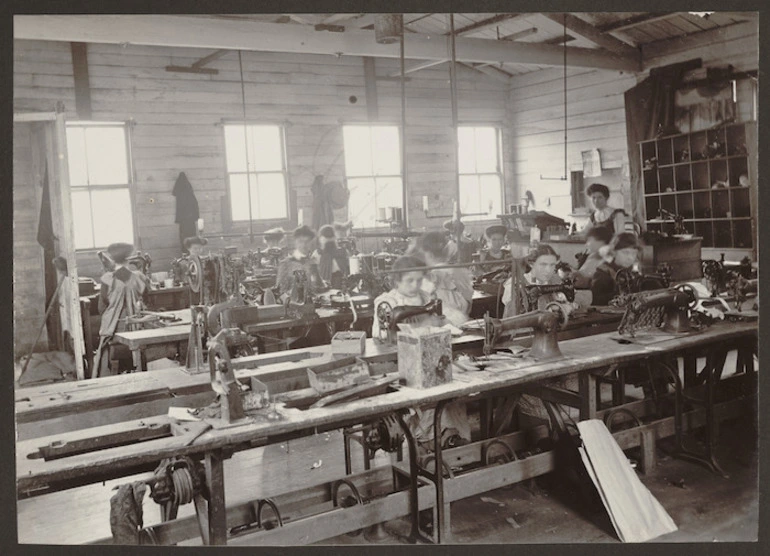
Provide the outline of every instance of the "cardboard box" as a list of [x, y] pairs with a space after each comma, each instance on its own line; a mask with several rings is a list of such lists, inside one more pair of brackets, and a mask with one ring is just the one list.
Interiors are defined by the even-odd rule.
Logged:
[[450, 330], [434, 327], [416, 327], [403, 329], [397, 333], [398, 359], [399, 376], [405, 380], [407, 386], [417, 388], [427, 388], [447, 383], [452, 381], [452, 351], [451, 334]]
[[365, 350], [366, 333], [362, 331], [341, 331], [335, 333], [331, 340], [331, 353], [337, 355], [363, 355]]

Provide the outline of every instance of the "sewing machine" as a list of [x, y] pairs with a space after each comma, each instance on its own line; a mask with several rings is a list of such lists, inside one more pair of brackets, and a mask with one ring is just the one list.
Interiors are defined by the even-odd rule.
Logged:
[[529, 354], [530, 358], [540, 361], [559, 359], [563, 358], [556, 337], [556, 333], [560, 325], [566, 323], [567, 314], [559, 303], [551, 303], [542, 311], [534, 311], [502, 319], [491, 318], [487, 312], [484, 317], [484, 345], [483, 350], [485, 355], [489, 356], [499, 340], [505, 332], [525, 328], [533, 328], [534, 335]]
[[232, 296], [240, 292], [240, 286], [242, 278], [245, 272], [243, 260], [233, 256], [231, 248], [222, 253], [211, 254], [202, 256], [193, 254], [184, 256], [172, 262], [172, 271], [175, 281], [186, 282], [193, 294], [197, 294], [195, 301], [204, 305], [209, 305], [227, 300]]
[[143, 274], [149, 278], [150, 276], [150, 270], [152, 262], [152, 259], [149, 254], [138, 250], [135, 254], [127, 259], [127, 263], [132, 266]]
[[538, 302], [541, 296], [560, 293], [564, 295], [568, 302], [573, 302], [575, 298], [575, 290], [574, 285], [571, 279], [565, 278], [561, 284], [548, 284], [544, 285], [532, 284], [528, 284], [524, 285], [527, 302], [527, 311], [532, 311], [537, 309]]
[[635, 293], [617, 298], [617, 301], [613, 300], [613, 305], [625, 307], [625, 312], [618, 329], [619, 334], [634, 337], [638, 329], [660, 329], [665, 332], [677, 334], [688, 332], [710, 323], [709, 318], [702, 313], [694, 311], [698, 303], [697, 293], [691, 286], [684, 284], [672, 289]]
[[627, 295], [640, 292], [646, 290], [664, 289], [670, 287], [671, 267], [666, 263], [662, 263], [657, 268], [658, 272], [654, 274], [643, 274], [635, 270], [629, 268], [619, 270], [616, 276], [616, 281], [620, 295]]
[[396, 334], [398, 330], [398, 324], [403, 323], [412, 318], [423, 315], [443, 316], [441, 299], [436, 299], [422, 306], [402, 306], [392, 307], [388, 302], [381, 302], [375, 309], [378, 321], [381, 339], [384, 330], [386, 333], [387, 343], [392, 344], [396, 344]]

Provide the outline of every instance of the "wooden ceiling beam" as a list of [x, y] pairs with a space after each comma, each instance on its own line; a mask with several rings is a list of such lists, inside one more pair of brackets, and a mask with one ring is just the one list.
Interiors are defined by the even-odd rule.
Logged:
[[[26, 15], [14, 17], [14, 39], [152, 45], [174, 47], [219, 49], [398, 58], [400, 54], [399, 44], [378, 44], [370, 31], [347, 31], [340, 33], [317, 32], [306, 26], [230, 20], [211, 20], [187, 16], [165, 15]], [[471, 63], [508, 63], [561, 66], [563, 62], [563, 48], [559, 46], [483, 39], [457, 37], [456, 42], [456, 57], [459, 61]], [[618, 53], [573, 47], [568, 50], [568, 64], [573, 66], [640, 72], [640, 61], [635, 57], [628, 57]], [[445, 60], [449, 51], [448, 37], [416, 34], [405, 35], [405, 51], [408, 59], [431, 60]]]
[[455, 36], [456, 36], [485, 29], [489, 27], [497, 25], [502, 22], [503, 22], [511, 19], [521, 14], [511, 13], [513, 14], [498, 14], [494, 16], [468, 25], [455, 30]]
[[641, 54], [639, 50], [631, 47], [616, 38], [604, 33], [597, 28], [585, 21], [569, 13], [560, 14], [546, 13], [542, 14], [555, 22], [564, 25], [572, 32], [611, 52], [616, 52], [626, 57], [633, 58], [635, 57], [641, 60]]
[[634, 16], [612, 23], [596, 27], [600, 32], [612, 34], [630, 29], [640, 25], [670, 18], [678, 14], [676, 12], [665, 12], [661, 13], [653, 13]]
[[534, 27], [527, 29], [504, 36], [498, 40], [505, 41], [514, 41], [537, 33], [538, 29]]

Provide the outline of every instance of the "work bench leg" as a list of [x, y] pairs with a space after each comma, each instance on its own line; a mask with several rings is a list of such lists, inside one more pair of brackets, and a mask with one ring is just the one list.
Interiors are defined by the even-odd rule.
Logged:
[[409, 500], [411, 524], [411, 531], [409, 537], [410, 543], [417, 543], [419, 541], [430, 543], [430, 539], [424, 536], [420, 530], [419, 523], [419, 506], [418, 493], [419, 467], [417, 461], [417, 446], [414, 437], [405, 422], [401, 414], [396, 414], [397, 421], [403, 432], [408, 445], [409, 455], [409, 470], [410, 476], [409, 493]]
[[227, 541], [227, 529], [225, 500], [223, 455], [221, 451], [215, 451], [211, 452], [207, 452], [205, 456], [206, 477], [209, 494], [208, 509], [209, 540], [211, 545], [226, 545]]
[[683, 356], [684, 378], [684, 388], [687, 389], [695, 386], [697, 382], [697, 355], [693, 352], [686, 352]]
[[443, 401], [438, 403], [434, 411], [434, 444], [435, 466], [436, 506], [434, 511], [436, 512], [436, 525], [435, 537], [438, 544], [451, 542], [451, 526], [450, 503], [445, 503], [445, 496], [443, 482], [443, 467], [441, 421], [444, 410], [449, 401]]
[[134, 372], [140, 372], [143, 370], [142, 361], [142, 349], [132, 350], [132, 356], [134, 368]]
[[596, 377], [588, 372], [579, 373], [579, 392], [581, 400], [579, 420], [595, 419], [597, 410]]

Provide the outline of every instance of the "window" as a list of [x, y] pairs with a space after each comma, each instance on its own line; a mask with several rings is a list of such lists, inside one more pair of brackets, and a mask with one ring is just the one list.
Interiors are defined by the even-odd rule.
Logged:
[[271, 220], [288, 218], [288, 202], [284, 135], [282, 127], [277, 125], [224, 124], [227, 176], [232, 221]]
[[493, 218], [502, 213], [503, 196], [502, 191], [501, 146], [500, 130], [492, 126], [460, 126], [458, 129], [460, 209], [466, 220], [479, 220]]
[[401, 172], [401, 159], [399, 130], [398, 126], [378, 125], [349, 125], [343, 127], [344, 148], [347, 183], [350, 193], [348, 205], [348, 219], [352, 220], [357, 227], [374, 227], [387, 225], [379, 214], [389, 207], [403, 208], [403, 186]]
[[68, 122], [66, 130], [68, 159], [75, 242], [76, 249], [90, 249], [103, 248], [114, 242], [134, 243], [134, 232], [130, 189], [132, 181], [131, 176], [126, 124], [121, 122]]

